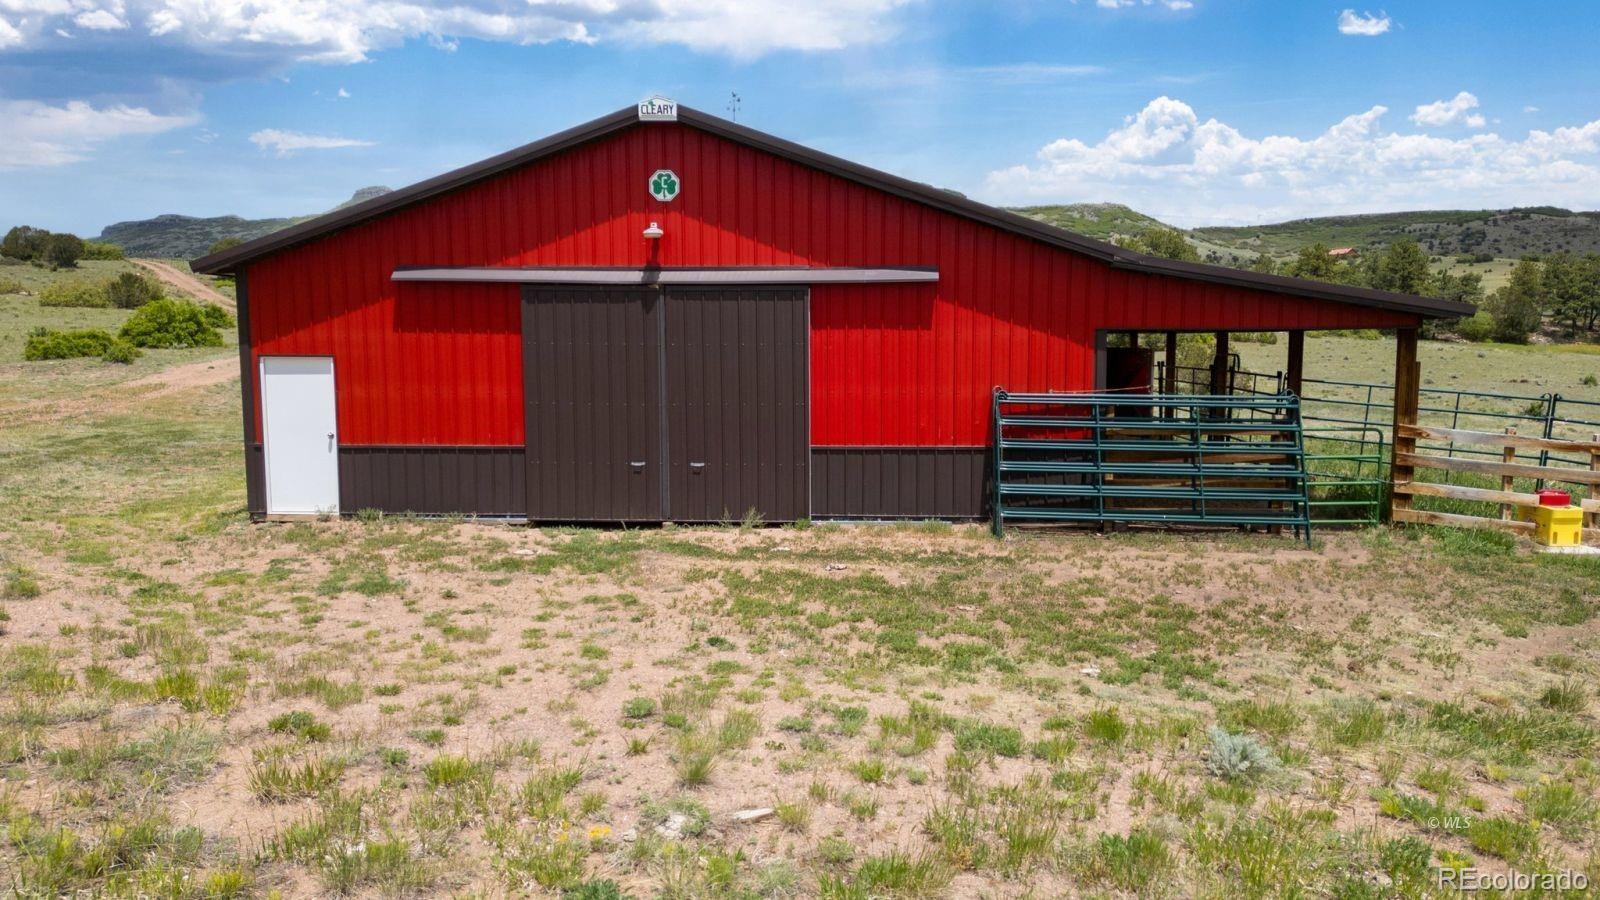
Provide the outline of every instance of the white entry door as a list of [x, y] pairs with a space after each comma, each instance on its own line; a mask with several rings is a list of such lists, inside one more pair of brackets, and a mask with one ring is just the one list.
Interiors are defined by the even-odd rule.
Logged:
[[267, 514], [286, 515], [338, 514], [339, 510], [338, 449], [333, 361], [331, 357], [263, 357], [260, 362], [267, 506]]

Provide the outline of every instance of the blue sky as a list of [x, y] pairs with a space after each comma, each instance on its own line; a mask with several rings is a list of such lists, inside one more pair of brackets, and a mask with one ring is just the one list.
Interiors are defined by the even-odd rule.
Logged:
[[276, 217], [325, 210], [367, 184], [401, 186], [658, 94], [719, 114], [734, 91], [742, 97], [741, 122], [851, 159], [1002, 204], [1117, 200], [1181, 225], [1256, 223], [1300, 216], [1416, 208], [1551, 204], [1600, 209], [1600, 14], [1593, 1], [1521, 3], [1432, 0], [1363, 7], [1298, 0], [1003, 0], [993, 3], [917, 0], [623, 0], [261, 0], [0, 0], [0, 226], [22, 222], [94, 235], [108, 222], [169, 212]]

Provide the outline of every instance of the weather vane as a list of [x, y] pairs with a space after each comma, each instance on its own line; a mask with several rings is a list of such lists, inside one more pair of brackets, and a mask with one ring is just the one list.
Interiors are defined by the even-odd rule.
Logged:
[[738, 113], [742, 104], [742, 100], [739, 95], [735, 92], [730, 91], [730, 98], [726, 107], [732, 121], [737, 122]]

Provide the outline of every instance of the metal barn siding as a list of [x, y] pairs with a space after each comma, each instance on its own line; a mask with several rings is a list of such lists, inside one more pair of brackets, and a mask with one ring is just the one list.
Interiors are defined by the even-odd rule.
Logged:
[[657, 289], [638, 287], [621, 289], [529, 286], [523, 293], [523, 339], [526, 347], [527, 515], [530, 519], [564, 521], [662, 521], [666, 459], [662, 420], [661, 339], [662, 297]]
[[676, 288], [665, 291], [665, 392], [669, 477], [667, 519], [682, 522], [738, 521], [751, 510], [770, 523], [810, 517], [810, 446], [807, 380], [807, 293], [805, 288]]
[[[938, 270], [938, 282], [918, 284], [814, 284], [809, 297], [810, 456], [792, 464], [810, 469], [810, 511], [817, 516], [981, 516], [990, 391], [996, 385], [1027, 392], [1094, 388], [1096, 333], [1103, 330], [1256, 330], [1415, 327], [1419, 314], [1167, 274], [1134, 269], [920, 199], [688, 124], [650, 123], [625, 128], [279, 249], [241, 263], [240, 284], [248, 278], [249, 370], [263, 354], [334, 355], [342, 461], [353, 486], [344, 506], [537, 515], [550, 491], [521, 454], [541, 438], [526, 427], [522, 288], [515, 284], [394, 282], [399, 267], [924, 267]], [[426, 448], [474, 450], [428, 464], [435, 485], [492, 476], [497, 501], [484, 506], [478, 481], [450, 496], [410, 485]], [[672, 202], [657, 202], [645, 190], [649, 175], [661, 167], [676, 171], [684, 188]], [[247, 435], [259, 435], [259, 392], [247, 381]], [[640, 234], [653, 221], [666, 233], [654, 242]], [[507, 460], [524, 460], [518, 476], [505, 475]], [[247, 457], [259, 465], [259, 445]]]
[[[1376, 327], [1416, 324], [1413, 315], [1129, 272], [827, 174], [684, 125], [646, 124], [250, 263], [254, 354], [332, 354], [339, 358], [340, 434], [354, 445], [520, 445], [523, 440], [518, 295], [516, 286], [396, 284], [389, 277], [398, 266], [881, 266], [932, 266], [941, 272], [938, 284], [901, 286], [818, 285], [812, 293], [813, 444], [826, 445], [978, 446], [986, 443], [987, 391], [997, 383], [1028, 391], [1092, 388], [1094, 332], [1102, 328], [1238, 329]], [[657, 167], [678, 171], [685, 188], [671, 204], [650, 199], [644, 184]], [[667, 233], [654, 247], [640, 232], [653, 220]]]

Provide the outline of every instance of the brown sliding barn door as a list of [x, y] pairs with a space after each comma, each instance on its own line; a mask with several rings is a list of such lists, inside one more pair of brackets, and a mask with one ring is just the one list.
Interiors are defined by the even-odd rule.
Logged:
[[660, 521], [664, 518], [661, 356], [661, 296], [655, 288], [524, 287], [522, 326], [524, 367], [528, 519], [548, 521]]
[[805, 288], [726, 287], [666, 290], [666, 416], [668, 436], [668, 519], [684, 522], [738, 521], [752, 510], [766, 522], [791, 521], [809, 516], [809, 425], [808, 294]]

